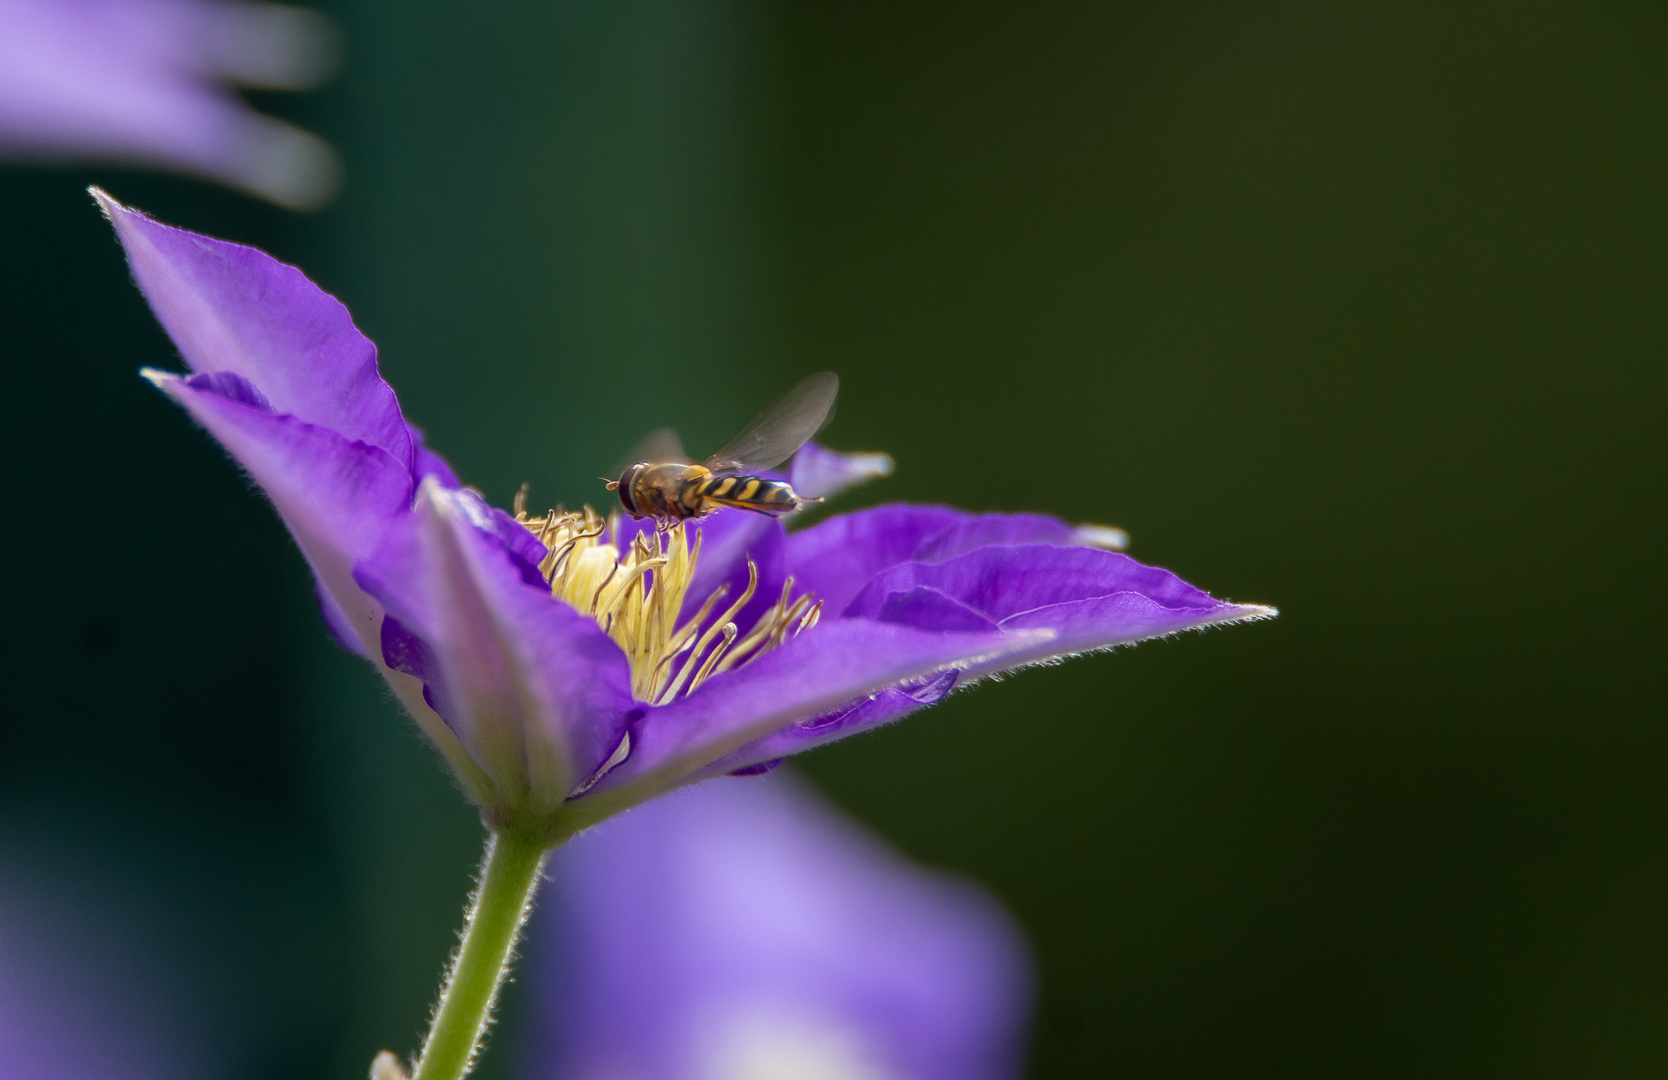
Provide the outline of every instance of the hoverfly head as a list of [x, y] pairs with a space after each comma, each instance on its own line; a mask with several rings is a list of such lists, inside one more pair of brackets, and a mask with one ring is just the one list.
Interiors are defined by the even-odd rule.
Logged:
[[635, 480], [639, 471], [646, 467], [646, 463], [640, 462], [632, 465], [626, 469], [619, 479], [607, 485], [607, 489], [616, 491], [625, 510], [634, 517], [642, 517], [642, 512], [637, 506], [632, 494]]

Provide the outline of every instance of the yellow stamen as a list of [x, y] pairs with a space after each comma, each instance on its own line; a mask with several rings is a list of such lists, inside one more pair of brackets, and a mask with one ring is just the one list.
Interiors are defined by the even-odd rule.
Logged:
[[779, 601], [745, 632], [733, 622], [752, 598], [758, 585], [758, 570], [749, 559], [749, 585], [709, 626], [708, 619], [729, 590], [723, 585], [706, 597], [691, 618], [680, 622], [679, 616], [694, 578], [702, 544], [699, 529], [691, 543], [682, 522], [639, 534], [624, 552], [608, 538], [620, 536], [624, 522], [617, 515], [605, 521], [588, 506], [576, 514], [559, 507], [536, 519], [526, 514], [524, 492], [515, 499], [516, 519], [543, 543], [548, 551], [539, 568], [555, 596], [596, 620], [626, 654], [632, 675], [632, 692], [639, 701], [663, 705], [693, 691], [711, 676], [743, 666], [814, 625], [822, 605], [808, 594], [793, 598], [791, 576], [785, 583]]

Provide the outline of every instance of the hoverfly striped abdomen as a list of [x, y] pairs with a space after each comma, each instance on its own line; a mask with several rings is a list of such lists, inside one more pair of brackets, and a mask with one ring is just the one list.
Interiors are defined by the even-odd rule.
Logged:
[[699, 465], [685, 457], [679, 440], [671, 429], [660, 429], [639, 444], [643, 453], [623, 469], [619, 479], [606, 482], [607, 489], [616, 492], [625, 511], [635, 519], [652, 518], [664, 524], [703, 516], [719, 507], [732, 507], [775, 516], [789, 513], [820, 499], [799, 497], [789, 483], [744, 471], [774, 469], [796, 453], [828, 419], [838, 388], [838, 378], [824, 371], [808, 377], [770, 405], [720, 451]]
[[734, 507], [772, 515], [790, 512], [809, 500], [800, 499], [788, 483], [764, 477], [744, 475], [711, 476], [700, 483], [697, 492], [704, 504]]

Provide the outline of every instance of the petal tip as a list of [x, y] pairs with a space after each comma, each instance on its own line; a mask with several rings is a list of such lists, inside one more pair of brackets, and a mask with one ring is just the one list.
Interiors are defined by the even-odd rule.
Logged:
[[119, 229], [124, 221], [135, 217], [144, 218], [143, 212], [121, 202], [98, 185], [90, 185], [86, 190], [92, 196], [106, 220]]
[[135, 230], [136, 223], [156, 224], [142, 212], [116, 199], [99, 186], [93, 185], [87, 189], [97, 204], [101, 213], [114, 229], [120, 242], [131, 259], [133, 255], [133, 245], [138, 236]]
[[1076, 525], [1071, 535], [1071, 541], [1074, 545], [1121, 552], [1127, 550], [1130, 544], [1130, 537], [1128, 532], [1120, 528], [1090, 523]]
[[124, 219], [138, 214], [139, 212], [117, 200], [99, 185], [90, 185], [87, 190], [94, 200], [105, 220], [120, 232]]
[[1231, 609], [1221, 617], [1211, 620], [1210, 625], [1228, 625], [1272, 619], [1279, 615], [1278, 609], [1270, 605], [1225, 603], [1224, 607]]

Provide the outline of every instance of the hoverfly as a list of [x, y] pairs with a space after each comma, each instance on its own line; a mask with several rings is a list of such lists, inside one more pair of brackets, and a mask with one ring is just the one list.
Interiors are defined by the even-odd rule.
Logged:
[[704, 516], [722, 505], [774, 516], [785, 514], [822, 499], [799, 497], [788, 483], [753, 474], [776, 467], [789, 458], [828, 421], [838, 390], [838, 376], [822, 371], [809, 376], [770, 405], [725, 446], [700, 465], [685, 457], [675, 432], [662, 428], [641, 441], [632, 456], [637, 459], [605, 487], [618, 493], [622, 506], [635, 519], [651, 517], [664, 524]]

